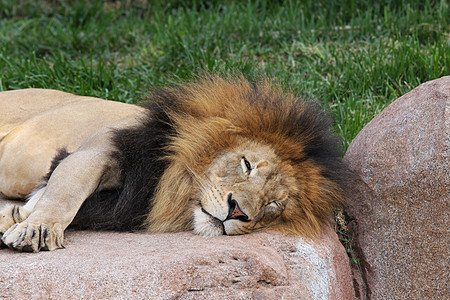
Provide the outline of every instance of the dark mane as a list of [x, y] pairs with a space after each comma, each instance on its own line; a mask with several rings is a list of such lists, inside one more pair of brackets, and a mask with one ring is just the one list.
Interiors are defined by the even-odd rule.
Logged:
[[84, 202], [71, 225], [80, 229], [109, 230], [118, 230], [125, 231], [142, 229], [145, 218], [151, 208], [150, 203], [159, 179], [167, 166], [167, 161], [161, 158], [168, 154], [165, 149], [173, 132], [167, 113], [172, 103], [168, 94], [164, 101], [146, 104], [147, 112], [141, 120], [141, 125], [132, 128], [116, 130], [112, 139], [116, 150], [111, 155], [111, 159], [116, 160], [121, 171], [122, 184], [120, 189], [96, 191]]

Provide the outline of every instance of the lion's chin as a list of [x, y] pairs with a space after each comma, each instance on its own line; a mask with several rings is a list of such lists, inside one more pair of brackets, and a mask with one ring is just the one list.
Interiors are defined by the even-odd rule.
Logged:
[[201, 208], [196, 208], [194, 211], [194, 221], [193, 230], [195, 233], [206, 237], [219, 236], [224, 234], [224, 230], [223, 225], [221, 221], [211, 216], [204, 213]]

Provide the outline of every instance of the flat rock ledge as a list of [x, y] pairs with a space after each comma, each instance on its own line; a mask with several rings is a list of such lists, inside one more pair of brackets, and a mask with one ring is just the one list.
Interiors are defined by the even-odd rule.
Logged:
[[0, 298], [7, 299], [176, 299], [355, 299], [348, 258], [334, 231], [328, 227], [319, 240], [314, 242], [300, 238], [287, 236], [273, 231], [262, 232], [239, 236], [225, 236], [210, 238], [201, 237], [189, 232], [170, 234], [123, 233], [115, 232], [66, 231], [65, 249], [49, 252], [21, 253], [6, 249], [0, 250]]

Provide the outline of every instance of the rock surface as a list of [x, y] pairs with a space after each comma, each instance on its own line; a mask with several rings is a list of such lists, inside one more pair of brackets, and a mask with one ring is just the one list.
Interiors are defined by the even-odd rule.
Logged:
[[159, 234], [75, 231], [66, 232], [65, 243], [66, 249], [36, 253], [20, 253], [7, 249], [0, 250], [0, 298], [13, 299], [112, 299], [317, 299], [354, 299], [354, 294], [348, 258], [334, 231], [328, 227], [320, 239], [314, 242], [287, 236], [271, 231], [238, 236], [226, 236], [211, 238], [200, 237], [190, 232], [171, 234]]
[[346, 154], [344, 160], [357, 177], [352, 183], [352, 194], [346, 210], [350, 217], [356, 220], [353, 225], [356, 231], [355, 244], [360, 253], [364, 280], [367, 286], [360, 298], [383, 299], [449, 299], [449, 241], [450, 159], [450, 76], [425, 83], [396, 100], [366, 126], [353, 141]]

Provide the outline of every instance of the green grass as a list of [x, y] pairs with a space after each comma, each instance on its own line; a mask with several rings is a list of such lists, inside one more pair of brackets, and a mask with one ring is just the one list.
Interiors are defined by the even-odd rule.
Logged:
[[449, 4], [445, 0], [422, 1], [324, 1], [320, 0], [288, 1], [170, 1], [166, 4], [155, 1], [66, 1], [0, 0], [0, 90], [5, 90], [32, 87], [53, 88], [84, 95], [89, 95], [127, 102], [134, 102], [144, 97], [152, 85], [171, 83], [190, 77], [202, 70], [221, 73], [240, 72], [249, 77], [264, 75], [299, 93], [320, 101], [329, 108], [336, 119], [336, 130], [343, 138], [344, 149], [368, 121], [394, 100], [421, 83], [449, 74], [450, 59]]

